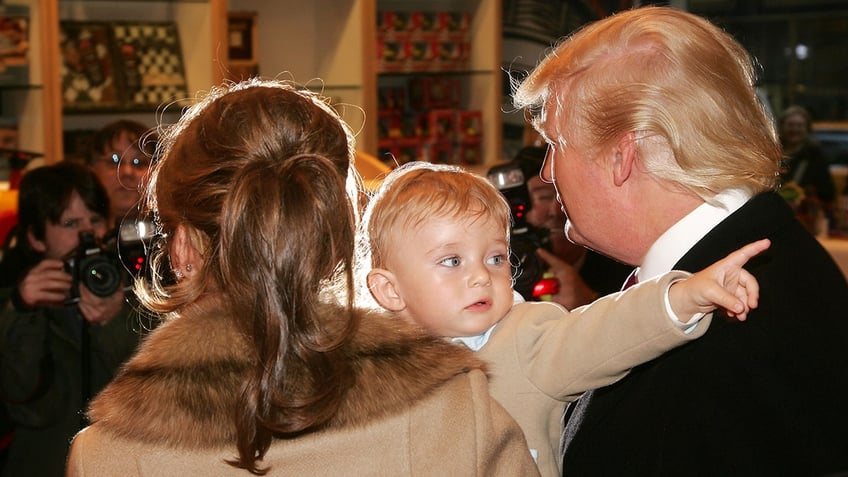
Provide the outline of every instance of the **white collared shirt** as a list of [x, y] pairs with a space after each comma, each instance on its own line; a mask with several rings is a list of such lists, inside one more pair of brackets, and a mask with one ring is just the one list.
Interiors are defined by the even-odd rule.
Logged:
[[640, 281], [654, 277], [672, 270], [673, 266], [700, 240], [712, 229], [747, 202], [751, 197], [750, 193], [741, 189], [728, 189], [716, 195], [715, 200], [722, 205], [717, 206], [706, 203], [702, 204], [671, 227], [656, 240], [649, 250], [637, 272]]

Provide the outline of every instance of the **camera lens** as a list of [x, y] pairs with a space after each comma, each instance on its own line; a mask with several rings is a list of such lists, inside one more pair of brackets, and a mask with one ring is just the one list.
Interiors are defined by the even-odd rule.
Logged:
[[121, 275], [119, 270], [115, 264], [102, 255], [95, 255], [84, 260], [80, 268], [80, 278], [83, 285], [96, 295], [102, 297], [112, 296], [119, 288], [121, 283]]

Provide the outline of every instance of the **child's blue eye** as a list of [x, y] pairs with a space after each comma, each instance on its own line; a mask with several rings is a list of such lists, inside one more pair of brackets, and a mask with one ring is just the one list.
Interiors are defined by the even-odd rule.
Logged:
[[489, 264], [494, 265], [500, 265], [504, 263], [505, 259], [504, 255], [499, 254], [489, 258]]
[[459, 266], [460, 262], [460, 261], [459, 257], [448, 257], [450, 258], [443, 259], [440, 263], [443, 265], [450, 267], [454, 267]]

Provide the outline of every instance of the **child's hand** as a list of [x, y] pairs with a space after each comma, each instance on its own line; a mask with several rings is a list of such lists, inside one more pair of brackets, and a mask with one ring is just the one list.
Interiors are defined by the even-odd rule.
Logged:
[[683, 321], [688, 321], [693, 314], [711, 312], [718, 308], [723, 308], [730, 317], [734, 316], [741, 321], [745, 320], [749, 311], [758, 306], [759, 284], [751, 274], [742, 268], [749, 259], [769, 248], [771, 242], [767, 239], [763, 239], [747, 245], [687, 279], [674, 283], [669, 290], [669, 299], [675, 313]]

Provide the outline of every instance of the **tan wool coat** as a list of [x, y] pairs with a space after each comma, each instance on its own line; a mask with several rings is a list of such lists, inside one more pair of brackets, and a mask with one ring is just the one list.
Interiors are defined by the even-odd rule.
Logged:
[[561, 476], [559, 446], [562, 430], [562, 418], [566, 404], [576, 399], [584, 392], [611, 384], [625, 376], [632, 367], [650, 360], [673, 348], [704, 335], [713, 315], [706, 315], [688, 334], [675, 325], [666, 310], [663, 291], [672, 281], [690, 275], [683, 272], [671, 272], [630, 288], [626, 294], [614, 294], [568, 312], [558, 305], [548, 302], [522, 303], [514, 306], [508, 315], [498, 323], [488, 341], [478, 352], [478, 356], [489, 362], [491, 393], [521, 425], [530, 447], [536, 455], [542, 477]]
[[[355, 363], [355, 380], [338, 414], [324, 429], [295, 438], [274, 439], [261, 465], [270, 468], [269, 475], [445, 476], [512, 476], [539, 475], [519, 426], [489, 394], [485, 366], [468, 350], [425, 335], [381, 314], [367, 314], [347, 353]], [[233, 418], [237, 399], [246, 371], [252, 364], [250, 348], [217, 303], [199, 305], [157, 328], [116, 378], [93, 402], [89, 414], [93, 424], [75, 436], [67, 468], [67, 476], [215, 476], [252, 475], [225, 462], [237, 456]]]

